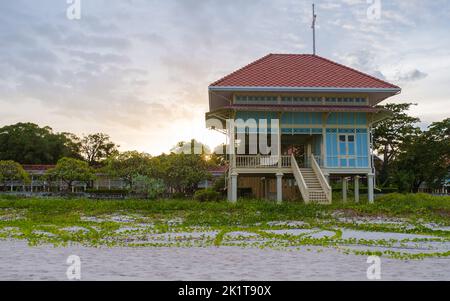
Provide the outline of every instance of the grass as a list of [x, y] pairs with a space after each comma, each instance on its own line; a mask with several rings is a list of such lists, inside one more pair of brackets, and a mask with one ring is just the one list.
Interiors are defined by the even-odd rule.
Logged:
[[192, 200], [99, 200], [50, 198], [52, 199], [24, 198], [5, 196], [0, 196], [0, 210], [13, 210], [24, 211], [28, 220], [45, 223], [71, 223], [79, 220], [80, 215], [97, 216], [122, 212], [135, 213], [156, 219], [165, 218], [163, 219], [183, 218], [185, 225], [198, 225], [221, 226], [244, 225], [273, 221], [297, 220], [330, 218], [334, 212], [342, 212], [347, 216], [379, 216], [405, 218], [450, 225], [450, 197], [442, 197], [423, 194], [392, 194], [379, 198], [373, 205], [366, 202], [356, 204], [350, 201], [346, 203], [339, 201], [334, 201], [333, 205], [306, 205], [300, 202], [289, 202], [279, 205], [273, 202], [254, 200], [242, 200], [235, 204], [220, 202], [203, 203]]
[[[32, 245], [47, 243], [62, 245], [76, 243], [91, 246], [113, 246], [117, 245], [138, 246], [208, 246], [231, 245], [281, 248], [307, 246], [334, 247], [350, 245], [379, 246], [392, 246], [396, 244], [403, 244], [414, 241], [396, 241], [357, 239], [342, 239], [342, 229], [353, 229], [365, 231], [421, 234], [432, 237], [416, 243], [423, 243], [429, 241], [450, 242], [450, 232], [430, 229], [424, 225], [431, 223], [450, 226], [450, 197], [441, 197], [424, 194], [390, 194], [376, 200], [374, 204], [334, 201], [332, 205], [306, 205], [300, 202], [287, 202], [279, 205], [274, 202], [255, 200], [241, 200], [235, 204], [224, 202], [201, 203], [193, 200], [100, 200], [49, 198], [50, 199], [26, 198], [0, 195], [0, 239], [25, 239]], [[406, 254], [386, 250], [386, 255], [395, 258], [418, 258], [450, 256], [448, 253]], [[264, 239], [264, 243], [250, 242], [244, 237], [230, 238], [228, 233], [241, 231], [254, 234]], [[308, 235], [274, 234], [266, 231], [271, 230], [301, 228], [311, 230]], [[379, 217], [401, 221], [400, 225], [385, 223], [359, 223], [355, 221], [367, 219], [373, 219]], [[189, 237], [177, 235], [181, 232], [192, 233], [196, 231], [217, 233], [212, 237]], [[298, 221], [304, 222], [303, 226], [279, 225], [270, 223], [275, 221], [279, 222]], [[314, 239], [310, 234], [327, 230], [334, 235]], [[349, 251], [359, 255], [377, 251], [370, 250], [364, 251]], [[172, 234], [170, 240], [157, 235]], [[148, 236], [156, 237], [156, 241], [149, 241]], [[75, 229], [68, 231], [72, 227], [81, 227], [79, 231]], [[132, 219], [124, 222], [119, 218]]]

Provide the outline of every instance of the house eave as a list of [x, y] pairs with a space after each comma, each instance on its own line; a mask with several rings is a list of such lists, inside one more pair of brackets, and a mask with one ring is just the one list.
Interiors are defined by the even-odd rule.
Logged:
[[401, 92], [401, 88], [350, 88], [328, 87], [281, 87], [275, 86], [269, 87], [247, 86], [209, 86], [209, 91], [238, 92], [328, 92], [351, 93], [397, 93]]

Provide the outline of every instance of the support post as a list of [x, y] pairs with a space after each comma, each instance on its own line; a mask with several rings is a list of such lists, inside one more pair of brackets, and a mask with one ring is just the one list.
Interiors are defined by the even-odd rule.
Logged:
[[233, 203], [236, 203], [237, 201], [237, 188], [238, 184], [237, 182], [238, 174], [236, 173], [232, 173], [231, 176], [231, 197], [230, 201]]
[[369, 203], [374, 203], [374, 174], [368, 174], [368, 199]]
[[228, 136], [229, 142], [228, 149], [228, 153], [230, 160], [231, 169], [234, 169], [236, 166], [236, 155], [235, 157], [236, 149], [235, 143], [236, 141], [235, 132], [235, 128], [234, 119], [228, 119], [227, 122], [229, 137]]
[[330, 184], [330, 181], [329, 174], [324, 174], [324, 176], [328, 184]]
[[282, 168], [281, 150], [281, 139], [282, 131], [281, 126], [279, 120], [281, 120], [281, 112], [278, 116], [278, 138], [277, 136], [278, 142], [277, 148], [278, 164], [278, 168]]
[[355, 176], [354, 181], [354, 198], [356, 203], [359, 203], [360, 198], [359, 189], [360, 176]]
[[277, 180], [277, 203], [280, 204], [282, 203], [283, 199], [283, 194], [282, 190], [283, 188], [282, 181], [283, 177], [283, 173], [278, 173], [276, 174]]
[[347, 203], [347, 194], [348, 184], [348, 180], [345, 176], [342, 180], [342, 196], [344, 204], [346, 201]]

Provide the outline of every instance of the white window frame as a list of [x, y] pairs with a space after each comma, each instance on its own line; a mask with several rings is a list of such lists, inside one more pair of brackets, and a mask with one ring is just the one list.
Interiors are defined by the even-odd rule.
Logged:
[[[356, 134], [354, 133], [337, 133], [338, 159], [338, 167], [354, 168], [349, 165], [351, 159], [355, 160], [355, 168], [357, 165], [357, 160], [356, 139]], [[349, 142], [348, 137], [352, 135], [354, 139], [353, 143], [354, 151], [354, 155], [349, 155]], [[341, 143], [340, 138], [341, 136], [345, 136], [345, 155], [341, 155]], [[347, 165], [343, 166], [341, 160], [343, 159], [347, 160], [346, 161], [346, 164]]]

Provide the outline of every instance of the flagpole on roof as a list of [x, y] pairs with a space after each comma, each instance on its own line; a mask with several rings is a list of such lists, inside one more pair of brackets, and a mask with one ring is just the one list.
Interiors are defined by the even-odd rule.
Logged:
[[312, 6], [312, 10], [313, 16], [312, 27], [311, 25], [313, 32], [313, 53], [315, 56], [316, 52], [316, 47], [315, 30], [315, 26], [317, 15], [315, 13], [315, 5], [313, 2]]

